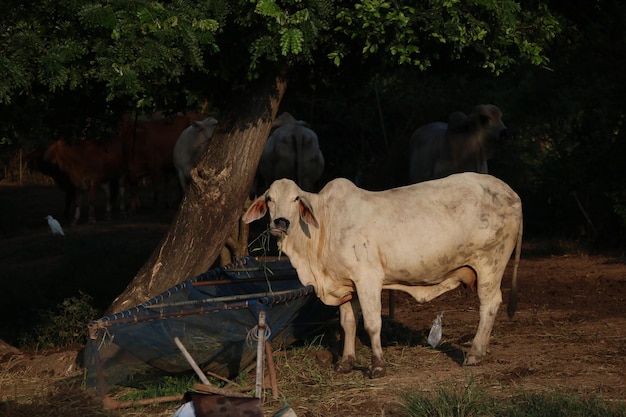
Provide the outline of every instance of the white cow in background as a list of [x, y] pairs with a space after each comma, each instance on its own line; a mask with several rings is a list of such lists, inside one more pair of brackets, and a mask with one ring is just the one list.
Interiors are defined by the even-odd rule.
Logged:
[[174, 165], [177, 171], [180, 183], [184, 191], [186, 191], [190, 178], [190, 172], [196, 166], [207, 149], [209, 141], [212, 137], [219, 121], [212, 117], [208, 117], [201, 121], [191, 121], [189, 126], [182, 132], [174, 147], [173, 154]]
[[371, 192], [359, 188], [345, 178], [330, 181], [318, 194], [303, 191], [293, 181], [284, 179], [274, 182], [265, 194], [255, 200], [242, 218], [246, 223], [262, 218], [269, 210], [271, 234], [278, 236], [279, 247], [289, 258], [303, 285], [313, 285], [317, 295], [326, 305], [339, 305], [341, 324], [345, 334], [343, 354], [336, 370], [348, 373], [354, 367], [358, 303], [362, 310], [365, 326], [371, 340], [372, 360], [369, 372], [372, 378], [384, 376], [386, 370], [380, 338], [381, 326], [381, 293], [383, 289], [403, 290], [420, 302], [426, 302], [464, 283], [477, 289], [480, 305], [479, 325], [465, 364], [472, 365], [479, 363], [485, 355], [496, 315], [502, 300], [500, 285], [506, 266], [515, 247], [515, 262], [509, 304], [509, 317], [515, 313], [517, 294], [517, 270], [520, 256], [522, 232], [522, 206], [519, 196], [502, 181], [490, 175], [463, 172], [446, 178], [378, 192]]
[[304, 190], [312, 192], [316, 182], [321, 177], [324, 167], [324, 158], [320, 149], [317, 134], [306, 126], [306, 122], [297, 120], [289, 113], [285, 112], [278, 116], [272, 125], [273, 131], [267, 141], [258, 166], [254, 187], [252, 194], [259, 195], [265, 191], [271, 183], [278, 179], [287, 178], [296, 182]]

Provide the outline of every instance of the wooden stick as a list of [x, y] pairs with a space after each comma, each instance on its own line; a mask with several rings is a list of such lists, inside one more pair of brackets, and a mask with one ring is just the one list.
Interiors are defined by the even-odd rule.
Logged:
[[270, 342], [266, 341], [265, 344], [265, 349], [269, 378], [273, 397], [274, 401], [278, 399], [278, 389], [276, 372], [275, 367], [275, 363], [273, 357], [272, 350]]
[[215, 378], [220, 380], [228, 384], [231, 384], [237, 386], [241, 386], [238, 383], [222, 376], [207, 370], [204, 370], [204, 373]]
[[203, 383], [210, 386], [211, 384], [207, 377], [201, 370], [177, 336], [174, 340], [176, 344], [183, 354], [186, 359], [198, 376]]

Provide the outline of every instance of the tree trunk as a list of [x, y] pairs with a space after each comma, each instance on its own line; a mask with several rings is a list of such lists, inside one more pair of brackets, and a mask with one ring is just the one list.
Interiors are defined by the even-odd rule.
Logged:
[[[117, 297], [109, 308], [108, 313], [124, 310], [142, 303], [184, 280], [208, 270], [220, 253], [227, 239], [243, 213], [258, 163], [287, 84], [283, 78], [258, 83], [260, 84], [249, 90], [233, 92], [233, 97], [237, 97], [220, 117], [218, 129], [210, 143], [207, 151], [193, 173], [191, 183], [166, 236], [122, 294]], [[222, 131], [225, 126], [230, 131]]]

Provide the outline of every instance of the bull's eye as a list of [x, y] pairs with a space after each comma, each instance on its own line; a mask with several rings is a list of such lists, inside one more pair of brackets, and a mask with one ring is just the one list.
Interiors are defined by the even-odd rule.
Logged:
[[272, 201], [271, 197], [269, 195], [268, 196], [267, 195], [265, 199], [266, 203], [267, 203]]
[[297, 196], [294, 201], [295, 202], [299, 201], [300, 198], [301, 197]]

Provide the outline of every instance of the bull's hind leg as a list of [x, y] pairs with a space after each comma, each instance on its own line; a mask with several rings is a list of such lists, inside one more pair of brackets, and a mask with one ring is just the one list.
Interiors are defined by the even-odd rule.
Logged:
[[88, 194], [88, 208], [89, 210], [88, 215], [88, 219], [89, 223], [94, 224], [96, 223], [95, 206], [97, 197], [98, 187], [96, 183], [92, 181]]
[[125, 198], [125, 194], [126, 186], [122, 179], [121, 181], [120, 179], [119, 188], [119, 192], [118, 194], [120, 211], [122, 218], [127, 218], [127, 214]]
[[470, 351], [464, 362], [465, 365], [475, 365], [481, 362], [486, 353], [491, 333], [499, 307], [502, 301], [502, 295], [500, 287], [502, 276], [505, 270], [499, 271], [500, 270], [482, 275], [478, 281], [477, 291], [480, 302], [480, 319], [477, 331], [472, 343]]
[[74, 216], [71, 222], [71, 225], [77, 225], [80, 219], [83, 194], [84, 193], [80, 190], [76, 190], [75, 203]]

